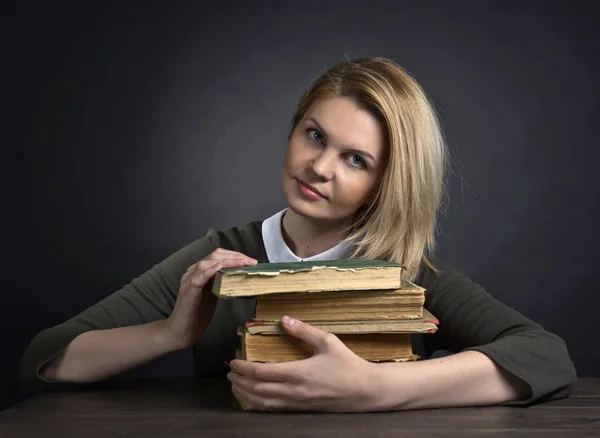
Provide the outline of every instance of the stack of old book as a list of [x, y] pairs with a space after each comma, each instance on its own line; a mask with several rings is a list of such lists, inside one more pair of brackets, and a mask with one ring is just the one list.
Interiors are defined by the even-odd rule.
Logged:
[[215, 275], [212, 292], [221, 299], [247, 297], [256, 297], [255, 315], [239, 329], [240, 342], [236, 357], [250, 361], [269, 362], [281, 362], [307, 358], [313, 354], [311, 346], [287, 334], [281, 323], [281, 318], [285, 315], [304, 321], [319, 329], [333, 333], [354, 353], [366, 360], [378, 362], [385, 361], [410, 361], [418, 358], [412, 351], [411, 334], [422, 333], [435, 333], [439, 321], [424, 308], [425, 289], [402, 278], [403, 267], [396, 263], [377, 260], [354, 259], [347, 260], [288, 263], [267, 263], [241, 268], [224, 268]]

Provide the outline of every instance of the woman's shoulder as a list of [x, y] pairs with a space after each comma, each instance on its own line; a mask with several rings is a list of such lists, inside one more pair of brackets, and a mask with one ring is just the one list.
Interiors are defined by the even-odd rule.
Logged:
[[159, 264], [158, 268], [165, 272], [174, 272], [174, 276], [178, 276], [194, 263], [206, 257], [217, 248], [221, 248], [243, 253], [251, 257], [255, 258], [264, 251], [264, 247], [262, 243], [261, 228], [261, 222], [251, 222], [228, 228], [218, 229], [210, 228], [206, 235], [190, 242], [173, 253], [165, 259]]
[[261, 229], [262, 221], [253, 221], [227, 228], [210, 228], [207, 233], [207, 237], [218, 240], [221, 239], [236, 241], [242, 239], [255, 239], [261, 235]]
[[471, 286], [477, 285], [469, 277], [451, 264], [440, 258], [435, 258], [430, 261], [430, 267], [424, 262], [414, 282], [430, 292], [435, 290], [451, 288], [459, 288], [467, 286]]

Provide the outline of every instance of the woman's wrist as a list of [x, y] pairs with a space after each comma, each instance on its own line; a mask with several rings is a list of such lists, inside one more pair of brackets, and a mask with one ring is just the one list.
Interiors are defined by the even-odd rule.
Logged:
[[[410, 382], [410, 372], [414, 364], [408, 363], [384, 362], [386, 363], [371, 363], [367, 376], [367, 390], [366, 394], [367, 406], [367, 410], [372, 411], [376, 411], [397, 410], [410, 401], [412, 386]], [[395, 388], [402, 388], [401, 392]]]
[[153, 339], [156, 344], [160, 350], [164, 351], [164, 353], [169, 353], [186, 349], [188, 346], [183, 344], [173, 336], [169, 328], [168, 319], [163, 320], [156, 321], [152, 323], [154, 331]]

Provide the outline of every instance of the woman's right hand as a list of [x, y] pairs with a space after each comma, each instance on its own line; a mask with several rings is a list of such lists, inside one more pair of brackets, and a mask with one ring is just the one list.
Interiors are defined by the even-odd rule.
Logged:
[[238, 252], [218, 248], [205, 258], [189, 267], [180, 280], [180, 288], [173, 312], [165, 321], [165, 329], [167, 337], [173, 344], [174, 349], [184, 349], [193, 346], [199, 339], [210, 323], [218, 300], [206, 286], [220, 268], [239, 267], [257, 264], [257, 260]]

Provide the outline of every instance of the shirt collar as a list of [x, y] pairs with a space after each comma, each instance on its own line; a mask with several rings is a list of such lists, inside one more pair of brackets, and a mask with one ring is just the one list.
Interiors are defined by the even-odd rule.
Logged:
[[287, 208], [262, 221], [262, 236], [268, 260], [272, 263], [281, 262], [320, 261], [318, 260], [338, 260], [347, 258], [350, 252], [350, 244], [342, 241], [335, 246], [319, 254], [307, 258], [301, 259], [294, 254], [288, 246], [283, 238], [281, 224], [282, 218]]

